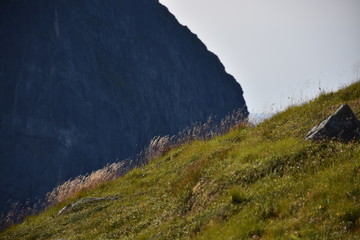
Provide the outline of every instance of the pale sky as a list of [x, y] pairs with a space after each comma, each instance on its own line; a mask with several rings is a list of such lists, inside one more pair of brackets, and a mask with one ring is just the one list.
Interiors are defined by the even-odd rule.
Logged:
[[249, 110], [256, 113], [280, 110], [291, 104], [307, 100], [319, 94], [320, 89], [327, 91], [335, 90], [358, 79], [360, 75], [360, 0], [159, 0], [174, 14], [181, 24], [185, 25], [205, 43], [208, 49], [218, 55], [226, 70], [230, 74], [241, 84]]

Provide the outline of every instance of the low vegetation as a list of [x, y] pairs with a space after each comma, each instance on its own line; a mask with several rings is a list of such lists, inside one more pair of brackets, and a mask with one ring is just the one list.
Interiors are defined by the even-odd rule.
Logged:
[[[226, 133], [234, 128], [247, 125], [249, 123], [244, 123], [244, 119], [241, 108], [228, 115], [218, 124], [217, 124], [211, 116], [206, 123], [196, 123], [191, 127], [186, 128], [175, 135], [169, 136], [155, 136], [146, 148], [136, 156], [135, 160], [131, 159], [126, 160], [127, 164], [123, 161], [117, 162], [106, 166], [87, 175], [81, 175], [73, 179], [69, 180], [57, 187], [47, 194], [45, 203], [48, 207], [65, 201], [82, 191], [92, 189], [100, 184], [112, 181], [118, 178], [135, 166], [141, 167], [150, 161], [175, 148], [185, 144], [188, 144], [196, 140], [207, 140]], [[29, 208], [33, 212], [33, 209]]]
[[[196, 140], [171, 148], [142, 167], [136, 168], [120, 178], [71, 194], [52, 207], [37, 216], [28, 217], [23, 223], [9, 228], [0, 234], [0, 239], [196, 239], [360, 239], [360, 143], [354, 141], [347, 143], [336, 141], [309, 142], [304, 140], [306, 133], [315, 125], [334, 112], [342, 104], [347, 103], [360, 118], [360, 81], [335, 93], [322, 94], [315, 100], [301, 106], [294, 106], [255, 127], [240, 125], [223, 135], [206, 140]], [[100, 201], [83, 201], [58, 217], [58, 212], [66, 206], [84, 199], [104, 199]]]

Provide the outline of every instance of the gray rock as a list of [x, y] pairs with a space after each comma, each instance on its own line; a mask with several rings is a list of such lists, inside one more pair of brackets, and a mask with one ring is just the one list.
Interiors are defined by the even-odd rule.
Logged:
[[340, 140], [346, 142], [360, 137], [360, 125], [359, 121], [351, 109], [347, 104], [340, 106], [335, 113], [319, 124], [311, 129], [311, 130], [306, 136], [306, 140], [313, 140], [317, 141], [327, 139], [335, 139]]
[[76, 202], [72, 204], [70, 204], [64, 207], [59, 211], [57, 216], [59, 216], [68, 213], [73, 208], [78, 205], [91, 202], [95, 202], [107, 200], [116, 200], [120, 198], [118, 197], [107, 197], [105, 198], [94, 198], [84, 199]]

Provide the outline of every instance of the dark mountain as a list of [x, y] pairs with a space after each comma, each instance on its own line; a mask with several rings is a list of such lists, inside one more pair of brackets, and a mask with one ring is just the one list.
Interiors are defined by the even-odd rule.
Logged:
[[111, 162], [133, 156], [145, 146], [153, 136], [171, 134], [198, 121], [205, 121], [209, 115], [216, 115], [219, 119], [235, 109], [243, 108], [244, 117], [248, 114], [240, 85], [227, 73], [217, 57], [206, 49], [205, 45], [184, 26], [180, 25], [172, 14], [156, 0], [1, 0], [0, 5], [0, 201], [1, 211], [6, 210], [8, 199], [17, 200], [32, 199], [42, 195], [69, 178], [97, 169]]

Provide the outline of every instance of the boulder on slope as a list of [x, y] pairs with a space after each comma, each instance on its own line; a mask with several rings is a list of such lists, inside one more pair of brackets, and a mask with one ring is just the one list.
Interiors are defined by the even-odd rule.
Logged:
[[306, 136], [306, 140], [313, 140], [317, 141], [327, 139], [336, 139], [347, 142], [351, 140], [360, 138], [360, 123], [359, 121], [351, 109], [347, 104], [343, 104], [345, 105], [340, 106], [335, 113], [319, 124], [312, 128]]

